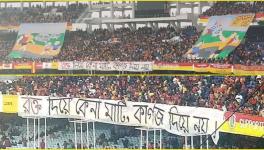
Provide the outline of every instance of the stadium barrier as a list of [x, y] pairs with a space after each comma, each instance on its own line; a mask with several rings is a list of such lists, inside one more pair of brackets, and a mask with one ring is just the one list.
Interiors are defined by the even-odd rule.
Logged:
[[54, 118], [71, 118], [83, 120], [90, 120], [98, 122], [131, 126], [146, 127], [148, 128], [163, 129], [171, 133], [183, 136], [190, 136], [207, 135], [211, 134], [212, 138], [218, 136], [218, 132], [214, 133], [215, 129], [219, 127], [224, 121], [229, 118], [220, 129], [220, 132], [225, 132], [235, 134], [239, 134], [251, 136], [260, 137], [264, 134], [264, 117], [249, 115], [248, 114], [236, 113], [230, 118], [229, 117], [233, 112], [226, 112], [210, 108], [194, 107], [152, 103], [124, 101], [83, 98], [54, 97], [42, 96], [9, 95], [8, 95], [0, 95], [0, 112], [7, 113], [18, 113], [19, 116], [26, 118], [45, 118], [49, 117]]
[[7, 69], [16, 70], [32, 70], [32, 73], [34, 73], [38, 70], [52, 69], [55, 70], [77, 70], [100, 71], [118, 71], [139, 72], [162, 71], [162, 70], [179, 71], [191, 71], [200, 73], [202, 72], [220, 74], [246, 75], [264, 75], [264, 66], [258, 65], [247, 66], [238, 64], [233, 65], [229, 64], [225, 64], [203, 63], [179, 63], [157, 62], [131, 62], [111, 61], [107, 62], [107, 61], [102, 62], [98, 61], [89, 61], [85, 62], [71, 61], [65, 62], [25, 62], [17, 63], [19, 62], [5, 63], [0, 63], [0, 70], [9, 70]]

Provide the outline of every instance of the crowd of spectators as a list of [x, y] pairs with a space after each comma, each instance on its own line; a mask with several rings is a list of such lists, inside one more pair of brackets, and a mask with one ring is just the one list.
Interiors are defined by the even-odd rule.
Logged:
[[17, 34], [16, 32], [0, 32], [0, 55], [1, 59], [3, 59], [8, 56], [8, 55], [10, 52], [10, 51], [15, 43], [16, 38]]
[[[59, 55], [51, 59], [35, 59], [35, 61], [72, 61], [76, 60], [81, 61], [90, 61], [88, 60], [97, 61], [154, 61], [177, 62], [182, 62], [223, 63], [236, 64], [259, 65], [264, 64], [264, 44], [261, 40], [261, 38], [264, 34], [262, 27], [253, 27], [248, 32], [246, 36], [245, 42], [241, 43], [226, 59], [216, 60], [214, 59], [190, 60], [184, 57], [186, 52], [192, 47], [198, 38], [200, 33], [194, 26], [189, 26], [178, 30], [172, 27], [162, 28], [156, 30], [146, 27], [140, 28], [134, 31], [128, 28], [122, 28], [111, 31], [104, 29], [98, 29], [90, 33], [83, 31], [66, 32], [65, 41]], [[31, 59], [11, 59], [7, 57], [15, 41], [15, 38], [11, 39], [0, 39], [1, 51], [1, 55], [0, 57], [2, 61], [31, 61]], [[14, 35], [13, 31], [11, 34]]]
[[[0, 82], [0, 90], [2, 93], [27, 95], [50, 96], [56, 96], [60, 97], [64, 96], [71, 97], [94, 98], [142, 102], [161, 103], [175, 105], [179, 105], [199, 107], [206, 107], [224, 110], [234, 111], [239, 107], [239, 112], [256, 115], [264, 116], [264, 86], [251, 98], [247, 101], [247, 100], [254, 90], [264, 82], [264, 78], [260, 76], [237, 77], [225, 76], [227, 77], [213, 76], [215, 77], [187, 76], [182, 77], [176, 76], [164, 76], [159, 77], [154, 76], [142, 77], [129, 76], [127, 77], [24, 77], [12, 82]], [[240, 108], [239, 105], [245, 102], [248, 102]]]
[[[14, 136], [19, 136], [21, 133], [18, 127], [17, 129], [17, 126], [22, 124], [21, 123], [22, 118], [18, 118], [10, 117], [10, 115], [1, 113], [0, 116], [0, 149], [10, 148], [11, 147], [17, 144], [16, 140], [15, 142], [14, 140]], [[12, 123], [12, 124], [10, 123], [11, 121]]]
[[[191, 26], [178, 31], [171, 27], [164, 28], [160, 28], [156, 31], [151, 28], [145, 27], [137, 29], [139, 30], [134, 31], [128, 28], [116, 29], [113, 33], [106, 29], [102, 30], [95, 30], [91, 35], [84, 31], [72, 32], [68, 33], [68, 37], [67, 34], [65, 42], [63, 49], [60, 54], [57, 58], [60, 60], [89, 60], [112, 61], [116, 60], [125, 61], [150, 61], [154, 60], [159, 61], [174, 61], [180, 59], [184, 54], [188, 48], [191, 48], [194, 43], [198, 38], [196, 28]], [[183, 42], [177, 43], [167, 41], [175, 36], [180, 36]], [[70, 42], [75, 41], [77, 42]]]
[[[221, 63], [255, 65], [260, 65], [264, 64], [264, 45], [263, 41], [264, 33], [263, 27], [259, 26], [254, 26], [250, 27], [243, 42], [225, 59], [208, 59], [190, 60], [185, 57], [186, 52], [192, 47], [199, 37], [200, 33], [194, 26], [190, 26], [179, 29], [176, 29], [172, 27], [162, 28], [155, 30], [149, 27], [145, 27], [134, 30], [127, 28], [116, 29], [112, 31], [105, 29], [97, 29], [92, 32], [82, 31], [66, 32], [65, 40], [60, 54], [52, 59], [53, 61], [60, 60], [66, 60], [71, 61], [75, 60], [82, 61], [86, 61], [90, 60], [97, 61], [113, 61], [117, 60], [122, 61], [154, 61], [177, 62], [190, 62], [213, 63]], [[18, 8], [6, 8], [0, 9], [0, 18], [1, 16], [0, 24], [5, 24], [9, 23], [14, 24], [18, 24], [22, 22], [55, 22], [66, 21], [73, 22], [85, 8], [86, 4], [72, 4], [67, 8], [64, 6], [49, 7], [45, 8], [38, 6], [24, 8], [23, 12]], [[209, 9], [202, 14], [205, 15], [219, 15], [254, 12], [261, 12], [264, 8], [264, 2], [239, 3], [237, 2], [217, 2]], [[4, 39], [0, 38], [0, 59], [6, 61], [30, 61], [33, 59], [10, 59], [7, 57], [14, 44], [16, 37], [16, 33], [11, 32], [9, 36], [14, 38]], [[51, 61], [46, 59], [35, 59], [35, 61]], [[8, 35], [8, 33], [2, 34], [1, 32], [1, 37]]]
[[204, 12], [203, 12], [202, 16], [213, 16], [222, 15], [235, 14], [250, 13], [254, 13], [263, 12], [264, 10], [264, 2], [260, 1], [256, 2], [216, 2], [214, 5]]
[[[183, 61], [182, 57], [186, 52], [195, 42], [198, 38], [198, 32], [195, 27], [191, 26], [186, 27], [177, 31], [171, 27], [164, 28], [160, 28], [156, 31], [151, 28], [146, 27], [140, 28], [134, 31], [128, 28], [117, 29], [112, 32], [108, 30], [104, 29], [100, 29], [96, 30], [91, 33], [84, 31], [66, 32], [65, 39], [62, 49], [59, 55], [53, 58], [52, 60], [74, 60], [85, 61], [89, 60], [106, 61], [112, 61], [116, 60], [125, 61], [170, 61], [168, 62], [177, 61]], [[30, 59], [10, 59], [5, 55], [1, 55], [0, 58], [6, 61], [30, 61]], [[15, 41], [15, 37], [9, 41], [8, 47], [5, 47], [5, 54], [8, 54], [12, 48], [13, 44]], [[169, 40], [174, 37], [180, 37], [180, 42], [171, 41]], [[43, 61], [47, 61], [47, 59], [40, 59]]]
[[19, 8], [9, 7], [0, 9], [0, 16], [1, 20], [0, 21], [0, 25], [18, 25], [22, 23], [40, 23], [61, 22], [74, 22], [88, 5], [84, 4], [78, 3], [80, 4], [70, 4], [68, 7], [64, 6], [48, 6], [45, 8], [40, 6], [24, 7], [22, 11], [21, 8]]
[[[70, 32], [68, 37], [66, 40], [62, 51], [58, 57], [55, 57], [59, 60], [80, 60], [85, 61], [89, 60], [100, 61], [112, 61], [116, 60], [123, 61], [154, 61], [177, 62], [206, 62], [210, 63], [213, 62], [235, 64], [259, 65], [264, 64], [264, 45], [260, 38], [264, 36], [263, 27], [252, 27], [249, 31], [246, 36], [245, 42], [235, 49], [226, 59], [216, 60], [217, 59], [189, 60], [184, 57], [186, 53], [195, 43], [199, 37], [200, 34], [194, 26], [189, 26], [179, 30], [169, 27], [160, 29], [156, 31], [150, 28], [141, 28], [136, 31], [132, 31], [126, 28], [118, 29], [111, 33], [107, 30], [96, 30], [90, 35], [83, 31], [75, 32]], [[179, 37], [178, 41], [169, 40], [175, 37]], [[71, 41], [78, 41], [76, 42], [69, 42]]]

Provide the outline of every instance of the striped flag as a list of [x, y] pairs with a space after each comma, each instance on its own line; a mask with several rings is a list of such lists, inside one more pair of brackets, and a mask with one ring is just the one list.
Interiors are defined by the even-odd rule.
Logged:
[[264, 13], [257, 13], [255, 16], [256, 21], [264, 21]]

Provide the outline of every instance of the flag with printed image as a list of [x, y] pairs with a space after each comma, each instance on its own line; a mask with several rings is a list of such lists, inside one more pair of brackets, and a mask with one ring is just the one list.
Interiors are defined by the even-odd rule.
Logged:
[[67, 23], [24, 23], [26, 24], [21, 24], [19, 30], [16, 42], [11, 53], [10, 52], [9, 57], [14, 58], [49, 58], [55, 56], [59, 54], [64, 41], [65, 33], [67, 25]]
[[187, 57], [190, 58], [201, 58], [205, 59], [212, 58], [226, 58], [241, 42], [244, 38], [247, 31], [254, 18], [254, 14], [240, 14], [238, 15], [234, 15], [214, 16], [210, 17], [207, 25], [200, 37], [193, 47], [187, 52]]

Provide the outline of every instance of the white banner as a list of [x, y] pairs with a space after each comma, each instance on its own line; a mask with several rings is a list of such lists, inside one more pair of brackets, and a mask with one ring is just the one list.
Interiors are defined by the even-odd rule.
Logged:
[[[18, 101], [18, 114], [22, 116], [37, 117], [47, 117], [48, 115], [48, 110], [49, 104], [47, 100], [50, 98], [46, 96], [26, 96], [20, 95]], [[52, 117], [51, 115], [50, 117]]]
[[[19, 115], [23, 117], [39, 116], [40, 117], [65, 118], [71, 118], [89, 120], [113, 124], [117, 124], [131, 126], [140, 126], [163, 129], [171, 133], [184, 136], [191, 136], [212, 134], [215, 130], [224, 120], [224, 112], [219, 110], [208, 108], [193, 107], [172, 105], [138, 102], [129, 102], [109, 100], [92, 99], [48, 97], [38, 96], [20, 96]], [[219, 132], [215, 133], [219, 135]]]
[[43, 62], [42, 65], [42, 69], [52, 69], [52, 63], [50, 62]]
[[110, 62], [104, 61], [90, 61], [84, 62], [75, 61], [71, 62], [59, 62], [59, 66], [58, 69], [61, 70], [86, 70], [105, 71], [122, 71], [141, 72], [145, 72], [152, 71], [153, 63], [154, 62], [130, 62], [112, 61], [108, 61]]
[[13, 68], [12, 65], [13, 67], [12, 63], [6, 63], [2, 64], [2, 69], [12, 69]]
[[72, 61], [69, 61], [65, 62], [58, 62], [58, 70], [73, 70], [73, 62]]

